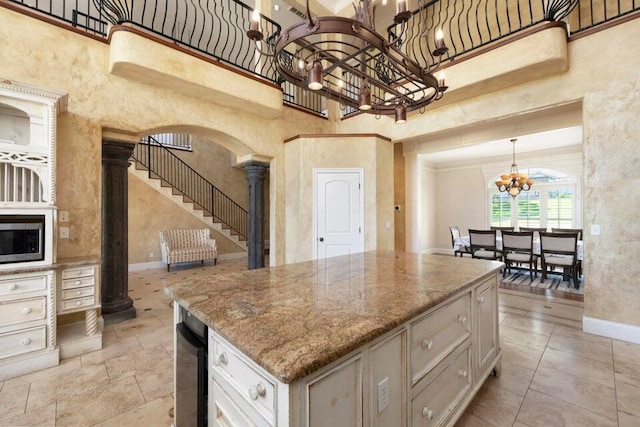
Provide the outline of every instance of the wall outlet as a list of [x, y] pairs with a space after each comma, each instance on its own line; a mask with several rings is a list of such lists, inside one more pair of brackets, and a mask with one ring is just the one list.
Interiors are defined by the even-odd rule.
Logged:
[[389, 378], [387, 377], [378, 383], [378, 413], [381, 413], [389, 404]]
[[392, 228], [392, 224], [391, 221], [387, 220], [385, 225], [386, 227], [386, 229], [390, 229]]
[[67, 223], [69, 220], [69, 212], [67, 211], [59, 211], [58, 214], [58, 218], [59, 222], [63, 223]]
[[149, 255], [150, 258], [153, 258], [154, 256], [154, 252], [150, 252]]
[[68, 239], [69, 237], [69, 227], [60, 227], [59, 230], [60, 238], [63, 239]]

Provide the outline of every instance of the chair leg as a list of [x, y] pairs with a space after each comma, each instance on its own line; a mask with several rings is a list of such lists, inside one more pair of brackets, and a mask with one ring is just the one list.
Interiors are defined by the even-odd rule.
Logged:
[[170, 272], [170, 264], [167, 264], [167, 271]]
[[215, 258], [214, 261], [214, 266], [217, 265], [217, 258]]
[[204, 264], [204, 260], [201, 260], [201, 266], [205, 265]]

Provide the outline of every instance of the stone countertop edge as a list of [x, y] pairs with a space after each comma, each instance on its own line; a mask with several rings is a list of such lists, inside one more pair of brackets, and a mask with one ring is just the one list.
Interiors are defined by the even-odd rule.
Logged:
[[27, 265], [18, 267], [14, 266], [6, 270], [0, 270], [0, 276], [5, 275], [31, 273], [57, 269], [62, 268], [66, 268], [94, 264], [100, 264], [101, 261], [100, 257], [94, 256], [83, 256], [79, 257], [60, 258], [54, 263], [49, 265], [31, 266]]
[[436, 255], [426, 255], [389, 251], [371, 251], [365, 253], [228, 274], [165, 282], [165, 293], [193, 314], [281, 382], [291, 383], [335, 361], [496, 273], [504, 265], [500, 262]]

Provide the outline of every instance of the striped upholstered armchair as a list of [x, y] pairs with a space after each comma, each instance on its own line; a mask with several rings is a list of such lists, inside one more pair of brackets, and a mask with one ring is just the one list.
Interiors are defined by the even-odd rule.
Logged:
[[199, 261], [203, 264], [205, 260], [214, 259], [214, 264], [217, 264], [217, 247], [216, 240], [209, 238], [209, 229], [172, 229], [172, 230], [159, 231], [162, 258], [163, 262], [167, 263], [167, 270], [170, 271], [170, 266], [175, 263]]

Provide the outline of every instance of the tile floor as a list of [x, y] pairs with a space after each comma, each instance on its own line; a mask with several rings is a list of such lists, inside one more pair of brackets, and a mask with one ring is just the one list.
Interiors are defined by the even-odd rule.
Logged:
[[[103, 350], [64, 360], [59, 366], [5, 381], [0, 383], [0, 426], [168, 426], [172, 422], [169, 413], [172, 406], [172, 310], [162, 290], [163, 280], [194, 275], [223, 273], [246, 269], [246, 260], [220, 261], [217, 266], [178, 265], [168, 274], [164, 268], [129, 273], [129, 289], [138, 313], [138, 318], [104, 328]], [[525, 311], [500, 306], [500, 333], [503, 356], [501, 377], [488, 379], [457, 425], [474, 427], [493, 426], [621, 426], [640, 426], [640, 346], [583, 333], [578, 327], [529, 317]]]

